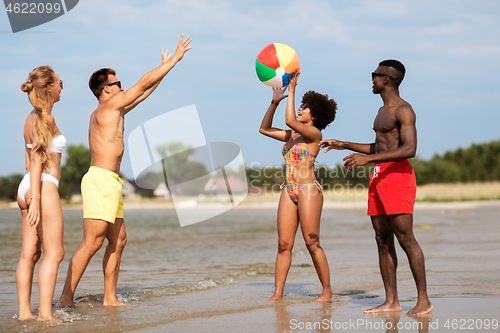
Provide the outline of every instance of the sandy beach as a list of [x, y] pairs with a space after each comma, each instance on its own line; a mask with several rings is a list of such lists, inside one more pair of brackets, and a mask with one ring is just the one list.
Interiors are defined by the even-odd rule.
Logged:
[[[415, 209], [419, 210], [438, 209], [468, 209], [484, 205], [500, 205], [500, 182], [488, 182], [482, 183], [472, 182], [470, 183], [432, 184], [418, 186]], [[324, 189], [324, 209], [366, 209], [368, 191], [364, 186], [359, 187]], [[249, 193], [240, 204], [234, 208], [241, 209], [275, 209], [281, 192], [268, 192], [261, 189], [256, 193]], [[136, 196], [132, 198], [123, 198], [127, 209], [175, 209], [173, 201], [156, 198], [143, 198]], [[221, 205], [217, 197], [201, 199], [194, 197], [186, 197], [184, 201], [197, 201], [198, 208], [215, 208]], [[0, 209], [18, 209], [16, 202], [10, 202], [0, 201]], [[63, 202], [64, 209], [81, 209], [81, 202], [70, 203]]]

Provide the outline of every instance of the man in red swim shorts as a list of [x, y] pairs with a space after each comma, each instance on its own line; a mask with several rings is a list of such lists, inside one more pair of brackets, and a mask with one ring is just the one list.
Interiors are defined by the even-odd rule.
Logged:
[[391, 162], [375, 164], [370, 181], [368, 203], [368, 216], [404, 214], [412, 214], [415, 200], [416, 188], [416, 182], [413, 169], [407, 160]]
[[345, 166], [349, 170], [356, 166], [361, 166], [371, 163], [375, 163], [370, 181], [368, 205], [368, 214], [371, 218], [377, 241], [380, 268], [386, 294], [386, 301], [381, 305], [365, 311], [365, 313], [376, 313], [402, 310], [398, 300], [396, 275], [397, 259], [394, 244], [394, 234], [407, 255], [418, 292], [417, 305], [406, 314], [411, 315], [425, 314], [433, 309], [427, 294], [424, 255], [413, 234], [413, 209], [416, 191], [416, 184], [414, 172], [407, 159], [415, 156], [417, 147], [416, 116], [410, 104], [399, 96], [399, 87], [405, 75], [405, 68], [402, 63], [396, 60], [383, 60], [372, 74], [373, 94], [380, 94], [384, 104], [379, 110], [374, 122], [375, 142], [371, 144], [363, 144], [333, 140], [320, 141], [321, 148], [341, 150], [348, 149], [355, 152], [344, 158]]

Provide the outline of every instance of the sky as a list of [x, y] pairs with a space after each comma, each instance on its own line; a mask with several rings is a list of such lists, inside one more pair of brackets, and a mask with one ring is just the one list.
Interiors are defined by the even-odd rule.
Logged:
[[[296, 106], [304, 92], [310, 90], [325, 93], [336, 100], [339, 108], [335, 122], [323, 131], [323, 137], [356, 142], [374, 143], [373, 120], [382, 103], [380, 96], [372, 94], [371, 73], [383, 59], [398, 59], [406, 66], [407, 74], [400, 88], [401, 97], [411, 104], [417, 115], [418, 157], [427, 159], [450, 150], [499, 139], [500, 111], [500, 1], [442, 0], [438, 1], [374, 0], [361, 1], [327, 0], [296, 1], [162, 0], [135, 1], [129, 0], [81, 0], [73, 10], [54, 20], [23, 32], [12, 33], [6, 12], [0, 13], [0, 137], [0, 176], [25, 172], [23, 128], [26, 117], [32, 109], [26, 94], [19, 89], [31, 70], [41, 65], [51, 65], [65, 83], [61, 98], [53, 110], [57, 125], [70, 145], [83, 144], [88, 146], [88, 120], [98, 103], [88, 88], [88, 79], [95, 70], [105, 67], [114, 68], [125, 89], [136, 83], [146, 72], [160, 65], [162, 47], [174, 51], [181, 32], [192, 37], [192, 48], [165, 78], [156, 91], [125, 118], [125, 150], [121, 172], [131, 179], [132, 172], [126, 139], [135, 128], [161, 114], [195, 104], [206, 142], [230, 142], [239, 145], [246, 166], [282, 165], [281, 143], [258, 133], [259, 126], [272, 97], [272, 89], [259, 81], [255, 72], [255, 58], [262, 48], [275, 41], [293, 47], [300, 58], [301, 74], [297, 88]], [[348, 152], [332, 151], [318, 156], [317, 160], [328, 167], [339, 163]], [[286, 128], [284, 118], [285, 102], [276, 111], [274, 127]]]

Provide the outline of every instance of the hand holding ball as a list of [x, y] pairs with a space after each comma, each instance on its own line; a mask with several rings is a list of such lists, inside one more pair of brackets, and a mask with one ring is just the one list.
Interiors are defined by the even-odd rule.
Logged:
[[272, 43], [267, 46], [257, 55], [256, 64], [256, 72], [260, 81], [269, 86], [277, 88], [286, 87], [289, 83], [291, 74], [296, 71], [300, 71], [300, 65], [298, 56], [294, 49], [286, 45], [278, 43]]

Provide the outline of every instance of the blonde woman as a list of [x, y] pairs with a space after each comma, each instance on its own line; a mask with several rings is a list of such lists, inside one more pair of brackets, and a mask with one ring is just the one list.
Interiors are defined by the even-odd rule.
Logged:
[[63, 84], [59, 77], [50, 66], [42, 66], [33, 70], [29, 75], [28, 81], [21, 85], [21, 91], [28, 93], [29, 100], [35, 109], [27, 116], [24, 128], [26, 167], [27, 172], [20, 184], [17, 199], [22, 214], [22, 229], [21, 233], [22, 245], [20, 258], [16, 272], [16, 280], [19, 308], [18, 318], [21, 320], [33, 318], [31, 307], [31, 292], [35, 265], [41, 256], [42, 247], [45, 253], [39, 269], [38, 281], [39, 295], [39, 310], [37, 319], [42, 320], [54, 319], [52, 312], [52, 302], [59, 265], [64, 256], [63, 239], [63, 215], [58, 190], [60, 174], [61, 155], [65, 145], [66, 140], [57, 127], [52, 111], [53, 105], [60, 100], [60, 94], [63, 88]]

